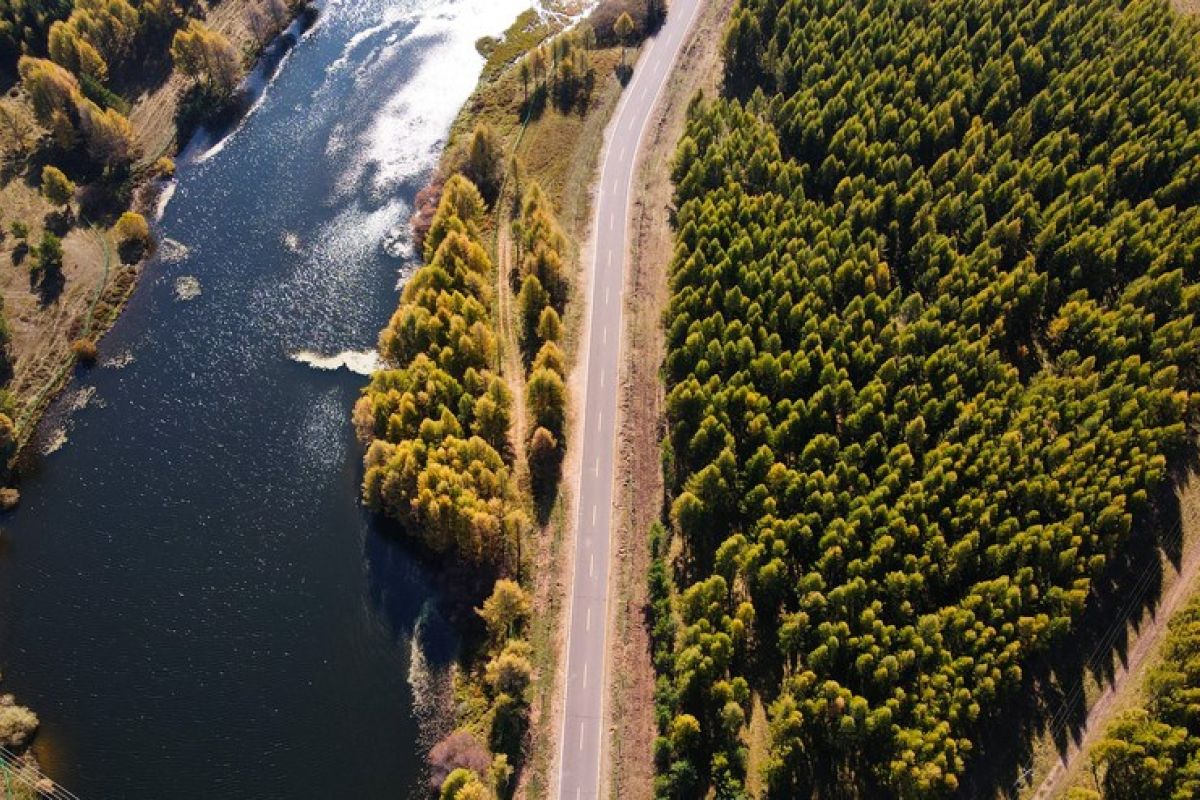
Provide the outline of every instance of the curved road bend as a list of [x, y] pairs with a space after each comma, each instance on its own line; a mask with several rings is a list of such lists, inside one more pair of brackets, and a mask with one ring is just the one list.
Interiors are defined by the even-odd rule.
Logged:
[[591, 291], [588, 317], [584, 399], [579, 428], [583, 434], [579, 480], [573, 575], [570, 590], [566, 685], [558, 770], [557, 797], [561, 800], [597, 800], [600, 792], [602, 753], [605, 746], [603, 715], [606, 687], [606, 647], [615, 467], [616, 428], [624, 272], [629, 246], [627, 226], [635, 164], [645, 128], [703, 0], [672, 0], [665, 24], [645, 47], [607, 132], [593, 220]]

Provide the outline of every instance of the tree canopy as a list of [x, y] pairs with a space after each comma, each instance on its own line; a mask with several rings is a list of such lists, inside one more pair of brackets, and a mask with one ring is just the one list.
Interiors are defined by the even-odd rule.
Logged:
[[484, 206], [475, 187], [460, 175], [447, 181], [425, 244], [427, 262], [406, 283], [398, 309], [380, 336], [379, 351], [387, 366], [374, 374], [355, 408], [354, 417], [359, 434], [367, 444], [363, 495], [369, 506], [401, 521], [409, 532], [437, 552], [453, 551], [475, 562], [501, 563], [524, 522], [514, 500], [507, 457], [511, 398], [503, 381], [495, 372], [496, 336], [491, 318], [493, 265], [476, 237]]
[[769, 701], [770, 747], [764, 768], [769, 796], [785, 799], [850, 785], [862, 796], [929, 797], [953, 794], [985, 727], [1024, 684], [1029, 659], [1062, 641], [1175, 457], [1190, 445], [1186, 428], [1197, 410], [1200, 285], [1200, 75], [1194, 25], [1175, 18], [1163, 0], [1057, 2], [877, 0], [739, 0], [724, 41], [725, 95], [695, 102], [673, 166], [678, 213], [669, 307], [665, 313], [670, 523], [682, 541], [673, 647], [659, 655], [660, 797], [740, 796], [748, 768], [741, 730], [753, 691]]

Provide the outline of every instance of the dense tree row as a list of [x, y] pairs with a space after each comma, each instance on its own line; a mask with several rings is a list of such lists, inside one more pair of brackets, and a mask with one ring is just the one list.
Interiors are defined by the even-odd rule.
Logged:
[[1186, 800], [1200, 796], [1200, 599], [1195, 599], [1170, 621], [1159, 664], [1149, 671], [1144, 681], [1145, 697], [1143, 707], [1124, 712], [1109, 728], [1094, 752], [1094, 762], [1103, 776], [1101, 782], [1104, 797], [1125, 800]]
[[412, 534], [436, 552], [452, 551], [475, 562], [503, 563], [522, 527], [523, 517], [512, 501], [507, 453], [511, 397], [503, 380], [495, 373], [496, 341], [491, 315], [493, 266], [477, 237], [486, 206], [476, 187], [458, 174], [446, 182], [437, 212], [424, 242], [425, 263], [406, 283], [398, 310], [380, 336], [379, 351], [387, 366], [374, 374], [353, 412], [359, 434], [368, 444], [363, 492], [367, 505], [401, 521]]
[[531, 418], [527, 454], [535, 495], [545, 498], [557, 484], [563, 451], [567, 392], [565, 359], [560, 343], [562, 332], [561, 316], [567, 300], [569, 288], [563, 261], [566, 239], [555, 219], [551, 202], [538, 183], [531, 181], [524, 186], [519, 214], [513, 223], [520, 287], [517, 304], [521, 321], [521, 343], [528, 369], [526, 377], [526, 406]]
[[669, 436], [665, 446], [673, 527], [682, 540], [674, 652], [659, 655], [659, 795], [741, 797], [746, 777], [745, 722], [755, 691], [769, 704], [771, 742], [763, 773], [772, 798], [848, 792], [869, 796], [926, 797], [953, 793], [982, 729], [1023, 685], [1028, 660], [1062, 639], [1175, 455], [1188, 445], [1187, 425], [1197, 407], [1200, 287], [1200, 73], [1193, 27], [1174, 18], [1164, 0], [962, 0], [739, 0], [725, 43], [726, 97], [694, 104], [674, 168], [679, 226], [666, 323]]

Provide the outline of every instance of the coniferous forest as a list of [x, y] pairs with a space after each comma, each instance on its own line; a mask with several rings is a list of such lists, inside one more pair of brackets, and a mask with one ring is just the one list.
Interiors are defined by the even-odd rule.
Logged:
[[[724, 96], [694, 101], [675, 164], [677, 236], [665, 322], [668, 434], [664, 446], [670, 525], [681, 546], [667, 557], [661, 540], [652, 577], [660, 798], [743, 797], [747, 780], [763, 780], [768, 797], [937, 797], [956, 792], [985, 733], [1028, 686], [1029, 664], [1062, 642], [1078, 623], [1094, 584], [1121, 553], [1175, 464], [1189, 455], [1200, 388], [1200, 211], [1200, 69], [1197, 26], [1171, 13], [1166, 0], [961, 0], [738, 0], [724, 44]], [[769, 744], [761, 764], [749, 765], [745, 731], [755, 694], [768, 708]]]

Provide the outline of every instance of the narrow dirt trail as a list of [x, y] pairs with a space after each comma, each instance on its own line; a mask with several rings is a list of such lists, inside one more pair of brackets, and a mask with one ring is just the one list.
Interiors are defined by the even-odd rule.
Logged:
[[496, 256], [498, 311], [501, 342], [500, 366], [502, 375], [512, 395], [511, 417], [512, 445], [515, 464], [524, 464], [524, 448], [527, 432], [526, 412], [524, 398], [524, 372], [513, 306], [513, 296], [510, 280], [513, 250], [509, 225], [509, 214], [501, 212], [497, 218]]

